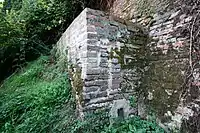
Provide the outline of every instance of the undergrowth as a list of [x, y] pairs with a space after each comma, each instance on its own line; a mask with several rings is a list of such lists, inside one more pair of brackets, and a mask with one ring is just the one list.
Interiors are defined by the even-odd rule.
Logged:
[[0, 132], [18, 133], [33, 132], [56, 132], [63, 129], [67, 121], [71, 121], [69, 115], [74, 116], [69, 113], [71, 108], [73, 111], [73, 100], [70, 94], [70, 86], [67, 77], [67, 73], [55, 64], [49, 62], [47, 57], [41, 57], [40, 59], [30, 64], [26, 69], [21, 71], [20, 73], [16, 74], [5, 81], [0, 89]]
[[161, 128], [157, 126], [155, 122], [150, 121], [142, 120], [138, 117], [134, 117], [126, 120], [121, 121], [117, 120], [110, 124], [108, 114], [100, 112], [95, 114], [88, 114], [83, 122], [79, 120], [78, 121], [75, 109], [75, 102], [71, 94], [71, 90], [66, 69], [66, 62], [57, 63], [50, 61], [48, 57], [42, 57], [37, 60], [31, 63], [23, 70], [4, 81], [0, 88], [0, 132], [3, 133], [149, 133], [160, 133], [164, 132]]

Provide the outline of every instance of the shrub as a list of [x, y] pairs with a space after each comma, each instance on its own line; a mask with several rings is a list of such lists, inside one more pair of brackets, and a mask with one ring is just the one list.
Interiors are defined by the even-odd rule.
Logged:
[[0, 10], [4, 11], [0, 13], [0, 61], [0, 81], [7, 77], [17, 69], [23, 67], [27, 62], [32, 61], [36, 59], [42, 55], [48, 55], [51, 48], [58, 40], [63, 32], [67, 29], [68, 26], [73, 20], [82, 10], [81, 4], [72, 0], [55, 0], [51, 1], [47, 0], [14, 0], [10, 3], [7, 3], [7, 0], [3, 4], [2, 10], [0, 6]]

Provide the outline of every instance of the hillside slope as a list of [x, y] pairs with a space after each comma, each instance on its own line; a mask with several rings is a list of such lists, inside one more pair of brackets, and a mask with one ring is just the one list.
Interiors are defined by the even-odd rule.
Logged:
[[59, 133], [123, 133], [121, 132], [140, 133], [138, 132], [144, 133], [148, 132], [155, 133], [160, 133], [165, 132], [161, 128], [157, 126], [155, 122], [151, 121], [141, 120], [139, 117], [135, 116], [127, 120], [118, 120], [111, 125], [109, 125], [109, 118], [107, 114], [103, 112], [101, 112], [94, 114], [88, 114], [84, 121], [80, 121], [76, 115], [75, 106], [75, 102], [71, 93], [71, 89], [69, 80], [67, 72], [65, 68], [67, 63], [63, 62], [56, 62], [52, 61], [49, 57], [40, 57], [39, 59], [31, 63], [25, 68], [4, 81], [0, 88], [0, 132], [3, 133]]
[[71, 118], [69, 117], [72, 116], [69, 112], [73, 112], [73, 100], [70, 93], [70, 85], [67, 78], [67, 73], [56, 64], [48, 62], [48, 57], [43, 57], [29, 64], [25, 69], [6, 80], [3, 84], [0, 89], [0, 132], [21, 132], [57, 132], [67, 126], [64, 124], [70, 124], [69, 122]]

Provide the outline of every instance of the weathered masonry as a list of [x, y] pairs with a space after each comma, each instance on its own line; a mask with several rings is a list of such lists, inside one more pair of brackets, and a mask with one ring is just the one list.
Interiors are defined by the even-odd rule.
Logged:
[[[143, 0], [116, 0], [113, 5], [113, 8], [111, 14], [119, 17], [123, 19], [129, 20], [135, 23], [143, 25], [147, 30], [151, 39], [147, 46], [146, 44], [148, 63], [148, 69], [144, 74], [142, 85], [140, 88], [145, 94], [143, 95], [143, 106], [141, 109], [143, 110], [145, 106], [151, 107], [155, 111], [157, 116], [165, 126], [172, 129], [184, 127], [187, 123], [186, 129], [190, 130], [190, 132], [200, 132], [199, 122], [200, 122], [200, 71], [199, 52], [199, 44], [196, 44], [192, 38], [199, 38], [199, 32], [198, 28], [194, 28], [194, 23], [198, 20], [199, 22], [199, 14], [197, 15], [191, 14], [190, 11], [199, 11], [199, 3], [194, 1], [185, 1], [181, 0], [178, 2], [171, 0], [145, 0], [146, 5], [138, 5], [137, 3]], [[196, 4], [198, 5], [194, 10], [192, 4]], [[192, 62], [190, 65], [189, 63], [191, 59], [192, 57]], [[192, 63], [192, 72], [190, 69]], [[142, 104], [137, 104], [141, 106]], [[198, 23], [197, 27], [199, 27]]]
[[[143, 8], [140, 9], [144, 14], [138, 13], [136, 0], [118, 0], [114, 2], [110, 14], [118, 17], [112, 17], [103, 12], [86, 8], [73, 22], [60, 39], [55, 48], [58, 59], [63, 58], [68, 60], [69, 71], [75, 96], [77, 101], [77, 108], [82, 116], [85, 112], [103, 109], [107, 109], [112, 116], [126, 117], [136, 113], [142, 117], [147, 118], [148, 109], [153, 109], [156, 114], [158, 122], [165, 127], [173, 129], [183, 127], [185, 122], [191, 123], [199, 130], [197, 126], [199, 122], [200, 102], [200, 80], [199, 45], [192, 42], [191, 32], [187, 30], [192, 27], [197, 17], [184, 12], [182, 5], [177, 6], [171, 9], [167, 9], [169, 1], [164, 1], [164, 3], [160, 3], [160, 0], [152, 0], [158, 2], [162, 5], [156, 7], [165, 9], [155, 9], [145, 14]], [[135, 107], [130, 106], [129, 99], [133, 95], [137, 103]], [[199, 30], [196, 30], [197, 38], [199, 38]], [[198, 46], [194, 51], [194, 45]], [[148, 3], [145, 8], [149, 7]], [[192, 68], [187, 67], [192, 65]], [[130, 20], [128, 22], [123, 20]]]
[[69, 27], [60, 39], [55, 48], [57, 50], [57, 54], [68, 59], [70, 75], [71, 75], [73, 89], [76, 96], [77, 103], [80, 114], [82, 115], [86, 112], [101, 109], [105, 109], [109, 110], [110, 114], [115, 117], [126, 117], [132, 114], [136, 113], [136, 109], [131, 107], [129, 101], [130, 96], [134, 96], [136, 92], [135, 91], [140, 84], [141, 74], [138, 70], [143, 67], [144, 57], [142, 54], [144, 49], [144, 44], [148, 39], [142, 30], [131, 23], [107, 15], [103, 12], [86, 8], [74, 21]]

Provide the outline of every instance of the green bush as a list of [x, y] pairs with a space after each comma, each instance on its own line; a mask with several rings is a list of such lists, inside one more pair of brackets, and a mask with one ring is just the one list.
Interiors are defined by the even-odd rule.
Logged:
[[62, 34], [77, 15], [82, 11], [81, 2], [72, 0], [50, 0], [52, 1], [46, 0], [12, 0], [11, 3], [7, 3], [7, 0], [3, 4], [4, 6], [0, 8], [3, 12], [0, 12], [0, 81], [11, 74], [17, 69], [23, 67], [27, 62], [32, 61], [36, 59], [42, 55], [49, 55], [49, 52], [52, 47], [58, 40]]

